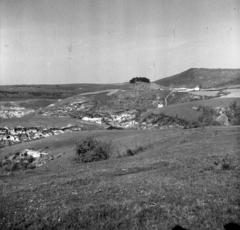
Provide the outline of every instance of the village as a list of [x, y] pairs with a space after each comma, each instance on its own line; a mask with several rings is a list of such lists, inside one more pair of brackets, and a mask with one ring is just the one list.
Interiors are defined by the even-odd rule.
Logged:
[[[182, 128], [191, 127], [188, 122], [178, 118], [165, 115], [156, 115], [152, 114], [144, 119], [141, 118], [142, 113], [138, 109], [134, 109], [130, 106], [126, 109], [120, 107], [114, 109], [107, 107], [96, 107], [94, 100], [81, 95], [64, 101], [59, 99], [55, 104], [49, 104], [46, 108], [37, 110], [29, 109], [22, 107], [10, 105], [1, 105], [0, 110], [0, 119], [19, 118], [34, 113], [46, 117], [69, 117], [77, 119], [86, 124], [95, 124], [104, 129], [146, 129], [178, 127]], [[49, 128], [37, 127], [16, 127], [12, 128], [6, 127], [0, 127], [0, 146], [5, 146], [38, 139], [60, 134], [69, 131], [78, 131], [82, 129], [79, 127], [70, 125], [66, 127], [53, 127]], [[178, 96], [174, 93], [198, 92], [201, 90], [199, 86], [192, 88], [173, 88], [165, 97], [161, 97], [157, 92], [162, 88], [156, 88], [154, 84], [153, 84], [148, 87], [155, 87], [157, 91], [152, 98], [148, 98], [143, 102], [150, 108], [162, 108], [166, 106]], [[216, 121], [224, 125], [228, 125], [229, 123], [224, 111], [216, 109]], [[196, 100], [200, 100], [202, 96], [190, 94], [183, 94], [180, 102]], [[130, 103], [125, 94], [120, 94], [116, 99], [116, 101], [124, 103], [127, 101]], [[139, 92], [144, 94], [141, 90], [146, 88], [148, 86], [142, 85], [137, 85]], [[132, 98], [132, 95], [130, 91], [128, 97]], [[191, 108], [194, 110], [200, 110], [198, 109]]]
[[82, 129], [79, 127], [70, 125], [65, 127], [59, 128], [54, 127], [50, 128], [32, 127], [24, 127], [20, 126], [12, 128], [4, 127], [0, 127], [0, 146], [3, 147], [7, 145], [10, 145], [28, 141], [30, 141], [51, 136], [60, 134], [66, 132], [80, 131]]
[[[82, 122], [86, 124], [96, 124], [101, 126], [106, 129], [149, 129], [156, 128], [173, 127], [175, 126], [184, 128], [185, 123], [178, 119], [178, 121], [167, 116], [162, 117], [156, 116], [152, 116], [144, 120], [140, 121], [137, 117], [137, 110], [131, 110], [129, 111], [122, 112], [111, 114], [100, 113], [93, 115], [86, 115], [81, 118]], [[28, 141], [30, 141], [55, 135], [58, 135], [66, 132], [81, 131], [81, 127], [70, 125], [63, 127], [53, 127], [49, 128], [35, 127], [24, 127], [20, 126], [12, 128], [6, 127], [0, 127], [0, 146], [2, 147]]]
[[157, 128], [159, 129], [170, 128], [174, 127], [183, 128], [189, 126], [188, 122], [176, 117], [172, 117], [164, 114], [153, 114], [151, 113], [145, 117], [141, 117], [141, 114], [136, 110], [129, 110], [127, 111], [115, 113], [100, 113], [90, 116], [85, 116], [80, 119], [85, 122], [95, 123], [99, 125], [103, 125], [106, 129], [153, 129]]

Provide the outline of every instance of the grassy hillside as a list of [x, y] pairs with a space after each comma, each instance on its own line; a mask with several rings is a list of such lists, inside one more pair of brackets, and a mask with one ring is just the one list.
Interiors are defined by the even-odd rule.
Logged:
[[240, 69], [216, 69], [192, 68], [188, 70], [170, 77], [164, 78], [156, 81], [156, 83], [164, 86], [175, 87], [194, 87], [198, 85], [202, 88], [207, 88], [223, 86], [239, 84], [240, 82]]
[[[45, 149], [53, 154], [66, 153], [61, 157], [50, 161], [39, 168], [19, 171], [9, 174], [1, 171], [0, 178], [0, 229], [111, 229], [158, 229], [167, 230], [172, 229], [174, 225], [178, 224], [188, 229], [201, 230], [208, 230], [223, 229], [223, 225], [231, 221], [239, 223], [240, 208], [239, 203], [240, 170], [239, 165], [239, 127], [217, 127], [204, 129], [184, 130], [179, 129], [134, 131], [95, 131], [64, 134], [28, 143], [7, 147], [1, 150], [0, 157], [24, 148]], [[115, 149], [108, 160], [89, 163], [79, 163], [74, 160], [74, 143], [88, 135], [93, 135], [103, 140], [111, 140], [114, 144]], [[123, 155], [119, 159], [117, 151], [124, 153], [128, 148], [133, 149], [139, 146], [148, 146], [134, 156]]]
[[[108, 91], [106, 90], [88, 91], [90, 92], [78, 94], [64, 99], [55, 103], [54, 102], [54, 106], [45, 108], [44, 111], [57, 111], [57, 109], [63, 110], [64, 106], [73, 107], [73, 103], [83, 104], [84, 108], [83, 109], [73, 108], [72, 112], [77, 116], [78, 112], [80, 114], [84, 111], [90, 111], [94, 114], [95, 112], [102, 111], [123, 111], [136, 109], [137, 110], [146, 110], [150, 108], [156, 108], [158, 103], [163, 103], [164, 99], [169, 92], [169, 90], [160, 90], [158, 85], [154, 83], [149, 84], [147, 83], [139, 83], [135, 84], [126, 84], [115, 90], [112, 89]], [[68, 112], [65, 113], [68, 114]]]
[[229, 105], [235, 101], [239, 104], [240, 104], [240, 98], [212, 98], [214, 99], [204, 100], [194, 101], [190, 102], [177, 104], [169, 105], [169, 106], [158, 109], [152, 110], [147, 111], [146, 113], [141, 116], [147, 116], [151, 113], [158, 114], [163, 113], [169, 116], [176, 117], [192, 122], [193, 121], [198, 121], [199, 116], [203, 113], [199, 111], [194, 110], [193, 107], [204, 106], [215, 108], [216, 107], [228, 107]]

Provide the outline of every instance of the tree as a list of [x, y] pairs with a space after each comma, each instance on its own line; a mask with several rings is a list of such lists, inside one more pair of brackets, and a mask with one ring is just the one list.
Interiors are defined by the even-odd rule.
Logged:
[[150, 83], [150, 80], [148, 78], [142, 77], [137, 77], [133, 78], [128, 82], [133, 83], [142, 82], [146, 83]]

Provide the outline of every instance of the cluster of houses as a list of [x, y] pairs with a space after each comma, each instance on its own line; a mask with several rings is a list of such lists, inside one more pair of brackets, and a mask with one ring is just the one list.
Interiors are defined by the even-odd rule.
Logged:
[[15, 118], [19, 118], [34, 112], [34, 110], [32, 109], [28, 109], [24, 107], [9, 106], [5, 106], [1, 105], [0, 108], [0, 118], [3, 119]]
[[83, 117], [82, 120], [90, 122], [93, 122], [106, 125], [108, 129], [144, 129], [161, 128], [178, 127], [182, 128], [186, 127], [187, 123], [183, 120], [177, 118], [173, 118], [169, 116], [165, 115], [157, 115], [150, 116], [144, 120], [138, 119], [137, 116], [137, 111], [135, 110], [129, 110], [131, 111], [120, 112], [122, 113], [109, 114], [106, 116], [101, 116], [99, 115], [95, 117]]
[[136, 115], [137, 111], [135, 110], [130, 110], [132, 111], [128, 111], [116, 113], [99, 113], [94, 116], [85, 116], [81, 118], [82, 121], [91, 122], [108, 127], [123, 128], [121, 129], [128, 128], [136, 128], [138, 124], [138, 123], [136, 120]]
[[56, 128], [54, 127], [50, 128], [30, 127], [22, 127], [17, 127], [12, 128], [4, 127], [0, 127], [0, 144], [1, 146], [10, 145], [22, 142], [34, 140], [60, 134], [66, 132], [77, 131], [81, 130], [81, 128], [77, 126], [68, 126], [60, 128]]
[[112, 126], [114, 126], [124, 128], [136, 128], [138, 126], [138, 122], [136, 120], [136, 115], [137, 111], [135, 110], [129, 110], [131, 111], [122, 112], [124, 113], [112, 114], [111, 113], [110, 118], [106, 118], [105, 121], [108, 124]]

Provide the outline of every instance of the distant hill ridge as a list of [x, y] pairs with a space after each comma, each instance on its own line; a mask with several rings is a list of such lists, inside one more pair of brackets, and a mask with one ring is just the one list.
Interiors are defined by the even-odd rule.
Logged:
[[177, 87], [194, 87], [198, 85], [202, 88], [207, 88], [224, 86], [240, 84], [240, 69], [217, 69], [197, 68], [191, 68], [181, 73], [165, 78], [155, 81], [155, 83], [160, 84], [158, 85]]

